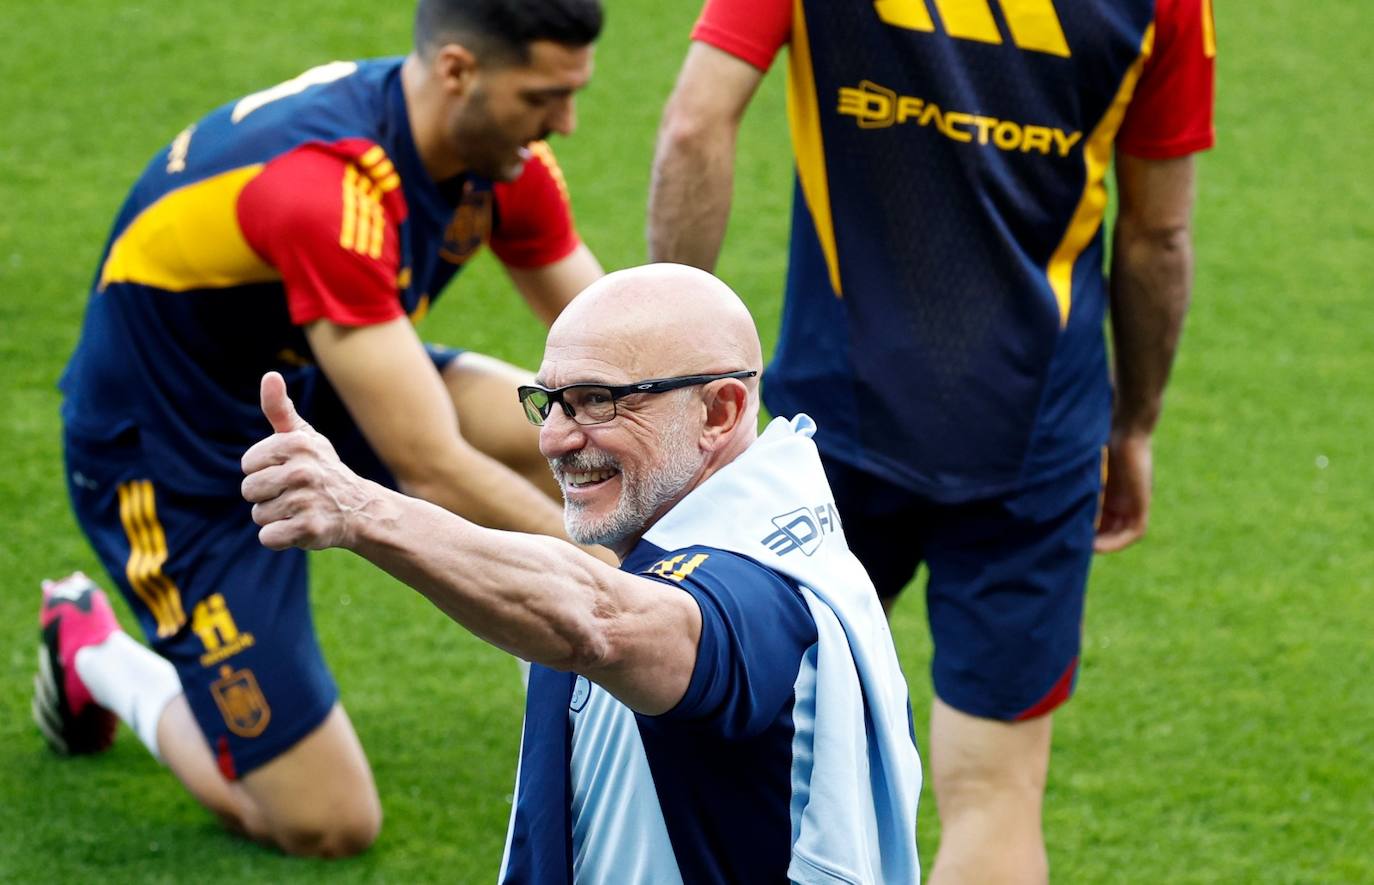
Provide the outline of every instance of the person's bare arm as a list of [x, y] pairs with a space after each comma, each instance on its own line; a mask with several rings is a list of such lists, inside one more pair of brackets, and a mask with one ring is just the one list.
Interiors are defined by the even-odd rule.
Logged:
[[341, 547], [353, 550], [425, 595], [445, 613], [481, 638], [524, 659], [588, 676], [636, 711], [652, 715], [670, 710], [684, 696], [692, 675], [701, 628], [701, 612], [690, 594], [648, 579], [623, 573], [568, 545], [549, 538], [482, 528], [426, 502], [401, 495], [357, 476], [339, 461], [329, 442], [296, 415], [278, 374], [263, 378], [263, 408], [276, 432], [245, 453], [243, 495], [252, 503], [261, 542], [272, 549]]
[[585, 244], [581, 244], [566, 257], [542, 267], [532, 268], [505, 267], [513, 283], [537, 316], [547, 325], [551, 325], [565, 306], [583, 289], [605, 274], [597, 259]]
[[350, 328], [319, 319], [305, 328], [315, 357], [369, 443], [406, 494], [422, 498], [485, 526], [565, 537], [561, 508], [511, 469], [467, 444], [460, 434], [454, 408], [441, 379], [409, 321], [404, 317], [378, 325]]
[[1164, 160], [1143, 159], [1118, 152], [1116, 162], [1119, 208], [1114, 230], [1110, 285], [1115, 397], [1109, 446], [1107, 481], [1095, 548], [1099, 553], [1120, 550], [1139, 540], [1147, 529], [1152, 481], [1152, 436], [1162, 409], [1163, 397], [1190, 298], [1192, 269], [1190, 218], [1194, 195], [1194, 161], [1191, 156]]
[[707, 43], [692, 42], [674, 89], [665, 108], [658, 135], [649, 199], [647, 232], [650, 260], [687, 264], [714, 271], [727, 225], [732, 195], [736, 142], [741, 119], [764, 73], [757, 68]]

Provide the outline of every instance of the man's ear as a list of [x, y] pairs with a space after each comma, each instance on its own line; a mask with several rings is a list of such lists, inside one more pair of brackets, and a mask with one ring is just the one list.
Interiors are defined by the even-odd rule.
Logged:
[[739, 379], [725, 379], [706, 386], [704, 393], [704, 403], [706, 411], [706, 420], [702, 432], [702, 446], [710, 452], [722, 446], [730, 439], [747, 413], [748, 389]]
[[465, 95], [470, 88], [477, 71], [477, 59], [471, 50], [459, 43], [446, 43], [437, 50], [432, 65], [432, 72], [436, 80], [445, 91], [460, 96]]

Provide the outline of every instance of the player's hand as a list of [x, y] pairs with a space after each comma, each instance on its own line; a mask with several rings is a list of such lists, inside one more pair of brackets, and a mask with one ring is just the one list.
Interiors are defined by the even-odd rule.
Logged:
[[240, 488], [244, 498], [253, 504], [252, 519], [260, 526], [259, 539], [264, 546], [277, 550], [295, 546], [310, 549], [350, 545], [354, 534], [354, 521], [370, 499], [369, 485], [341, 462], [330, 442], [299, 416], [286, 392], [284, 380], [277, 372], [269, 372], [261, 382], [261, 406], [275, 433], [252, 446], [244, 455], [240, 464], [246, 476]]
[[1113, 433], [1108, 446], [1107, 475], [1100, 517], [1094, 544], [1095, 553], [1109, 553], [1124, 549], [1142, 538], [1146, 532], [1152, 488], [1152, 452], [1150, 434]]

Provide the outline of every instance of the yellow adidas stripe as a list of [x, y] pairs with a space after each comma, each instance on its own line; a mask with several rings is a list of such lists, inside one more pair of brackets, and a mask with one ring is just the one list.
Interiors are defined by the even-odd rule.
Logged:
[[156, 621], [158, 637], [173, 635], [186, 621], [179, 588], [162, 570], [168, 556], [165, 533], [157, 517], [152, 483], [146, 479], [118, 485], [120, 517], [130, 544], [130, 555], [126, 565], [126, 576], [135, 593], [148, 609]]
[[387, 183], [392, 179], [399, 181], [393, 173], [385, 181], [378, 183], [361, 174], [350, 164], [346, 169], [343, 181], [343, 212], [339, 243], [343, 248], [376, 259], [381, 257], [386, 228], [386, 214], [381, 202], [382, 193], [387, 189]]
[[357, 211], [356, 192], [355, 186], [358, 176], [356, 168], [351, 164], [346, 167], [342, 187], [343, 215], [339, 243], [345, 249], [351, 250], [356, 236]]

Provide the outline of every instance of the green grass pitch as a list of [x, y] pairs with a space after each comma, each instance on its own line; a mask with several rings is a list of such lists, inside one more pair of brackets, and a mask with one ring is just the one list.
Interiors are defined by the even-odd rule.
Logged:
[[[1195, 299], [1157, 444], [1154, 525], [1146, 543], [1098, 563], [1091, 583], [1079, 694], [1057, 717], [1045, 830], [1057, 882], [1374, 882], [1374, 503], [1374, 220], [1374, 129], [1367, 114], [1374, 83], [1362, 4], [1326, 0], [1298, 3], [1219, 4], [1218, 147], [1201, 161]], [[398, 53], [408, 47], [410, 2], [63, 2], [6, 2], [0, 47], [0, 539], [0, 881], [354, 881], [492, 881], [499, 863], [513, 779], [521, 700], [514, 664], [454, 627], [416, 595], [346, 554], [315, 557], [313, 602], [323, 643], [374, 767], [387, 818], [381, 839], [366, 856], [332, 865], [295, 861], [226, 837], [124, 731], [108, 756], [62, 761], [47, 753], [28, 717], [39, 579], [78, 567], [100, 573], [68, 513], [59, 459], [56, 378], [74, 342], [93, 266], [123, 193], [152, 152], [208, 108], [331, 59]], [[611, 6], [592, 87], [579, 102], [579, 134], [556, 145], [572, 188], [582, 234], [610, 269], [642, 261], [644, 205], [654, 130], [698, 4], [620, 0]], [[752, 108], [743, 139], [733, 222], [720, 273], [748, 299], [772, 348], [785, 256], [790, 167], [780, 77], [775, 71]], [[424, 335], [535, 366], [543, 335], [489, 259], [463, 276], [422, 329]], [[928, 643], [920, 594], [906, 594], [894, 623], [922, 734], [928, 717]], [[924, 796], [920, 835], [927, 864], [939, 831], [932, 801]]]

